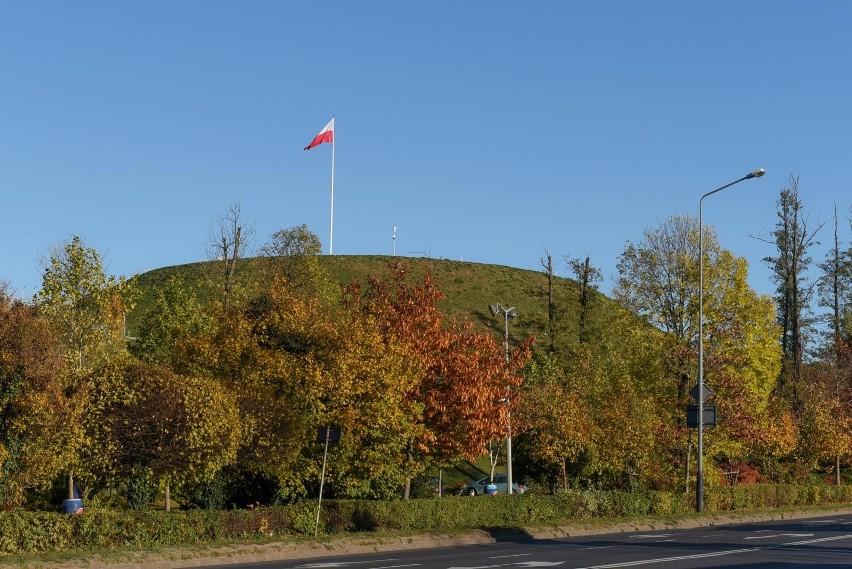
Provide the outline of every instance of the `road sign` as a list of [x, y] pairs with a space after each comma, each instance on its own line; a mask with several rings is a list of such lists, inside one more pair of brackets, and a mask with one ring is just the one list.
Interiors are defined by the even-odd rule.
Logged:
[[341, 436], [341, 427], [330, 425], [318, 428], [317, 438], [317, 442], [323, 443], [327, 442], [332, 443], [339, 443]]
[[[704, 383], [702, 392], [703, 396], [702, 400], [706, 401], [713, 396], [713, 393]], [[690, 396], [697, 402], [699, 399], [699, 386], [696, 384], [689, 392]]]
[[[705, 405], [703, 412], [703, 421], [704, 427], [715, 427], [717, 423], [716, 405]], [[697, 428], [699, 423], [698, 414], [698, 405], [688, 405], [686, 409], [687, 425], [688, 428]]]

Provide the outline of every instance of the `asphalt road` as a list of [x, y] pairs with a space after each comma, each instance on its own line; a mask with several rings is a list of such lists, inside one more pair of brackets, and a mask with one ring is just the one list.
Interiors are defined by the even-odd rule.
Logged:
[[319, 559], [255, 563], [237, 566], [250, 569], [514, 569], [555, 567], [561, 569], [601, 569], [637, 567], [690, 569], [694, 568], [745, 567], [763, 569], [783, 569], [852, 567], [852, 516], [833, 516], [793, 520], [764, 522], [637, 533], [623, 533], [572, 538], [535, 540], [519, 538], [488, 544], [413, 550], [396, 552], [338, 556]]

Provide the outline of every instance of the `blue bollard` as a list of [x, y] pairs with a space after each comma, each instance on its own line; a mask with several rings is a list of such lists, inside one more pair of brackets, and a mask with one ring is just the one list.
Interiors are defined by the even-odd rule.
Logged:
[[83, 504], [81, 499], [66, 499], [63, 503], [63, 513], [68, 514], [83, 514]]

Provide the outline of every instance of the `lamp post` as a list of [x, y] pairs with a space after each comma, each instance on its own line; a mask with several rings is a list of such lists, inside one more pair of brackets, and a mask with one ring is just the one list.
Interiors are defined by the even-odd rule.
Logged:
[[[504, 315], [505, 319], [505, 334], [504, 338], [505, 354], [506, 363], [509, 364], [509, 319], [518, 316], [515, 307], [507, 308], [502, 306], [498, 302], [497, 304], [489, 305], [489, 309], [493, 316], [497, 316], [501, 311]], [[507, 436], [506, 447], [507, 469], [507, 494], [513, 494], [512, 462], [511, 431], [511, 412], [508, 398], [505, 399], [507, 407]]]
[[696, 511], [700, 513], [703, 509], [703, 463], [704, 397], [703, 364], [703, 200], [709, 196], [745, 180], [762, 177], [766, 172], [762, 168], [752, 172], [741, 178], [702, 195], [699, 201], [699, 325], [698, 368], [697, 402], [698, 410], [698, 468], [696, 484]]

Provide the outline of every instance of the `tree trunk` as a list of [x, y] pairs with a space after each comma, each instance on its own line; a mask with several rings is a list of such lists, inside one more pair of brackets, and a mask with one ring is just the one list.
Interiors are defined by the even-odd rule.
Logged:
[[165, 508], [167, 512], [170, 511], [170, 486], [168, 482], [167, 482], [165, 486]]
[[[411, 488], [411, 478], [407, 476], [403, 490], [403, 500], [410, 500]], [[412, 450], [412, 441], [409, 439], [407, 446], [407, 458], [409, 466], [413, 459]]]
[[690, 489], [689, 484], [690, 460], [691, 456], [691, 448], [692, 444], [691, 439], [691, 431], [688, 434], [688, 441], [686, 457], [685, 478], [685, 493], [689, 494]]
[[70, 470], [68, 477], [68, 494], [67, 499], [71, 500], [75, 499], [74, 492], [74, 485], [73, 470]]
[[836, 481], [836, 485], [839, 486], [841, 483], [840, 459], [840, 455], [838, 453], [835, 457], [835, 471], [836, 475], [835, 477]]
[[551, 353], [555, 353], [555, 307], [553, 287], [553, 278], [552, 257], [548, 253], [547, 258], [548, 295], [548, 312], [549, 340], [550, 342], [549, 349]]
[[568, 490], [567, 467], [566, 465], [567, 459], [563, 458], [561, 462], [561, 468], [562, 480], [563, 490], [566, 491]]

